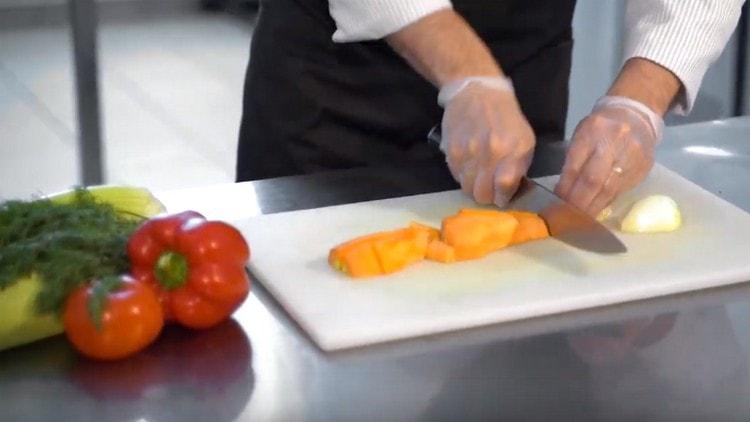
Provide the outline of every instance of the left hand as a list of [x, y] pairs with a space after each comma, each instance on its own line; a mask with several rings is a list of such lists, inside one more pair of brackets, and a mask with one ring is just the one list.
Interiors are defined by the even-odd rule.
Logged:
[[572, 143], [566, 158], [561, 177], [555, 191], [560, 196], [590, 215], [595, 216], [615, 199], [617, 195], [633, 188], [646, 178], [654, 163], [655, 147], [661, 139], [663, 128], [663, 119], [643, 104], [624, 97], [604, 97], [597, 104], [591, 114], [581, 121], [574, 133]]

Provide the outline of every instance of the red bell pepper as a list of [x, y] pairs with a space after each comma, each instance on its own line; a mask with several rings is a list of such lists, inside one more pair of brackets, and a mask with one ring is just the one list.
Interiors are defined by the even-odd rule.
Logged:
[[193, 328], [208, 328], [225, 320], [237, 309], [247, 296], [250, 288], [250, 280], [245, 270], [245, 265], [250, 257], [250, 250], [241, 233], [231, 225], [218, 221], [207, 221], [199, 212], [187, 211], [182, 213], [156, 217], [146, 221], [131, 236], [126, 247], [131, 264], [131, 274], [137, 279], [153, 287], [157, 293], [167, 320], [175, 320], [182, 325]]

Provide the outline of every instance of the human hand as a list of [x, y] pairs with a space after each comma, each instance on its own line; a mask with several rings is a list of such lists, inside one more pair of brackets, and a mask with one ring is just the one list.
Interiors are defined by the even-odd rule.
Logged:
[[509, 80], [505, 78], [466, 78], [441, 88], [439, 102], [446, 107], [442, 122], [442, 135], [441, 149], [445, 152], [448, 168], [465, 193], [473, 197], [478, 203], [504, 206], [516, 191], [521, 177], [526, 174], [532, 159], [535, 142], [535, 135], [521, 110]]
[[590, 215], [595, 216], [615, 199], [617, 195], [631, 189], [644, 180], [653, 166], [655, 147], [661, 139], [664, 125], [662, 118], [643, 104], [625, 97], [604, 97], [598, 101], [591, 114], [581, 121], [574, 133], [572, 143], [567, 155], [560, 180], [555, 190], [557, 194]]

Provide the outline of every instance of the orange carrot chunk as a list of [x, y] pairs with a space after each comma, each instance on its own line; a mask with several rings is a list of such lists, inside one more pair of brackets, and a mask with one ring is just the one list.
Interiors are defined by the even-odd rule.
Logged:
[[442, 220], [441, 230], [413, 221], [405, 228], [368, 234], [340, 244], [330, 250], [328, 261], [332, 267], [352, 277], [359, 278], [393, 273], [426, 258], [437, 262], [448, 263], [479, 258], [510, 245], [546, 238], [549, 234], [543, 219], [536, 214], [529, 212], [463, 208], [457, 213]]
[[436, 240], [440, 238], [440, 233], [439, 229], [417, 222], [411, 222], [409, 227], [413, 229], [422, 230], [428, 233], [428, 241]]
[[442, 241], [438, 239], [430, 241], [427, 247], [426, 259], [430, 260], [435, 261], [443, 263], [451, 263], [456, 261], [455, 250], [453, 247]]
[[511, 245], [542, 239], [549, 237], [548, 229], [543, 219], [535, 213], [522, 211], [507, 211], [518, 220], [519, 224], [515, 232], [511, 241]]
[[374, 241], [373, 247], [380, 263], [383, 274], [390, 274], [425, 258], [428, 242], [428, 237], [429, 233], [420, 229], [408, 228], [393, 232], [389, 235]]
[[329, 253], [329, 264], [336, 269], [356, 278], [393, 273], [415, 262], [425, 258], [431, 232], [421, 227], [411, 227], [390, 231], [379, 232], [359, 237], [334, 247]]
[[503, 248], [510, 244], [512, 238], [518, 222], [514, 216], [506, 212], [491, 210], [480, 210], [462, 209], [456, 214], [444, 219], [442, 225], [442, 240], [455, 249], [455, 260], [463, 260], [480, 258], [490, 253]]
[[367, 277], [382, 274], [380, 264], [370, 241], [363, 239], [355, 239], [355, 241], [347, 242], [331, 250], [329, 254], [329, 264], [336, 269], [344, 273], [353, 277]]

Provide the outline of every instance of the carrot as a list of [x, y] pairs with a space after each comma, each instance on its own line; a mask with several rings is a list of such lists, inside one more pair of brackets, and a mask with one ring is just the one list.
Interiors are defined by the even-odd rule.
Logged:
[[412, 221], [409, 227], [413, 229], [422, 230], [428, 232], [428, 241], [432, 241], [440, 238], [440, 233], [439, 229], [417, 222]]
[[382, 274], [381, 267], [371, 243], [370, 239], [365, 239], [373, 236], [369, 235], [362, 238], [358, 238], [331, 249], [328, 260], [330, 265], [336, 269], [345, 273], [353, 277], [364, 277]]
[[429, 260], [435, 261], [443, 263], [451, 263], [456, 261], [455, 250], [453, 247], [438, 239], [430, 241], [427, 247], [426, 258]]
[[463, 209], [456, 214], [445, 218], [442, 225], [442, 240], [455, 249], [456, 260], [463, 260], [480, 258], [490, 253], [505, 247], [510, 243], [518, 223], [515, 217], [506, 212], [490, 210], [475, 210]]
[[430, 228], [422, 225], [417, 226], [413, 225], [409, 227], [390, 231], [378, 232], [356, 238], [332, 248], [329, 254], [329, 265], [355, 278], [372, 276], [392, 273], [425, 258], [430, 237], [434, 233], [424, 228]]
[[505, 211], [486, 209], [462, 208], [457, 213], [442, 219], [441, 230], [418, 222], [412, 222], [405, 228], [368, 234], [340, 244], [330, 250], [328, 260], [330, 265], [352, 277], [359, 278], [393, 273], [425, 258], [437, 262], [448, 263], [479, 258], [510, 245], [546, 238], [549, 234], [544, 220], [535, 213], [520, 211]]
[[545, 222], [540, 216], [532, 212], [518, 211], [507, 211], [518, 220], [519, 224], [511, 240], [511, 245], [542, 239], [549, 237], [549, 232]]

